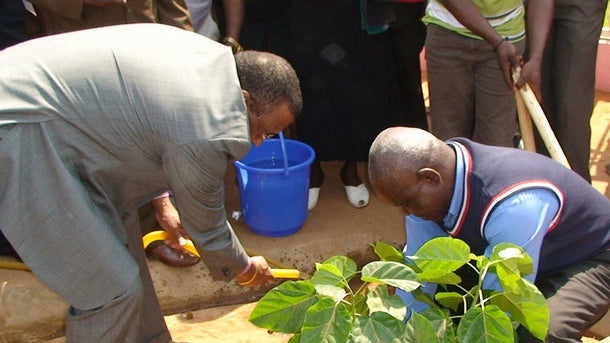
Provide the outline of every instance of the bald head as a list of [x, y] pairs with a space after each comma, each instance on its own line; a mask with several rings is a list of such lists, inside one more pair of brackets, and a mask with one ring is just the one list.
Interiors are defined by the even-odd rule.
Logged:
[[401, 127], [393, 127], [382, 131], [376, 138], [370, 147], [369, 156], [369, 177], [372, 188], [381, 199], [396, 204], [400, 203], [400, 198], [404, 197], [403, 190], [421, 182], [433, 187], [426, 188], [433, 190], [440, 200], [448, 199], [452, 192], [455, 163], [455, 155], [452, 149], [445, 143], [426, 131], [417, 128]]
[[385, 130], [379, 134], [372, 144], [369, 153], [369, 173], [371, 178], [378, 179], [392, 179], [398, 172], [402, 173], [406, 172], [413, 173], [422, 168], [427, 167], [439, 168], [445, 161], [446, 157], [446, 150], [449, 149], [445, 143], [426, 131], [417, 128], [403, 127], [394, 127]]

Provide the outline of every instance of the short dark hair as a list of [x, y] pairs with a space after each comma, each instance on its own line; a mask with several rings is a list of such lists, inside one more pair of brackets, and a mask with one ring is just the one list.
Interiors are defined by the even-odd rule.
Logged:
[[298, 78], [292, 66], [283, 58], [274, 54], [260, 51], [249, 50], [237, 53], [235, 56], [240, 83], [242, 88], [251, 94], [266, 110], [270, 107], [275, 106], [283, 102], [287, 102], [290, 110], [295, 117], [299, 115], [302, 109], [302, 96]]

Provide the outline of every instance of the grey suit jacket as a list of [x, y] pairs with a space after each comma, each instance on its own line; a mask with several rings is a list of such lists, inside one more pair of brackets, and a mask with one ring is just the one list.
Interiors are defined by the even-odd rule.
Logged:
[[230, 48], [212, 41], [200, 35], [160, 24], [133, 24], [68, 33], [30, 41], [0, 52], [0, 125], [0, 170], [0, 228], [33, 271], [73, 305], [83, 309], [98, 306], [120, 291], [117, 280], [135, 277], [137, 266], [125, 249], [125, 233], [121, 217], [166, 189], [173, 192], [183, 225], [195, 243], [215, 279], [231, 279], [246, 266], [247, 256], [228, 223], [224, 206], [223, 181], [228, 163], [245, 155], [250, 148], [248, 117]]

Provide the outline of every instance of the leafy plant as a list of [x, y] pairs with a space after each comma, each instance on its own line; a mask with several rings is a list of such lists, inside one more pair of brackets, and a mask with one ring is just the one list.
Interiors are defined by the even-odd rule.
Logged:
[[[489, 258], [472, 254], [467, 244], [458, 239], [443, 237], [429, 241], [407, 260], [400, 251], [382, 242], [377, 242], [373, 247], [380, 260], [368, 263], [359, 272], [355, 261], [345, 256], [334, 256], [321, 263], [316, 263], [316, 270], [310, 280], [284, 282], [271, 290], [257, 303], [249, 319], [256, 326], [273, 331], [294, 334], [288, 342], [334, 343], [345, 342], [515, 342], [515, 329], [520, 324], [541, 340], [546, 336], [549, 320], [549, 314], [545, 298], [532, 283], [521, 277], [532, 272], [532, 260], [520, 247], [507, 243], [496, 246]], [[395, 287], [411, 293], [417, 299], [431, 306], [420, 313], [413, 312], [405, 323], [407, 311], [403, 301], [392, 292]], [[454, 272], [465, 265], [478, 273], [478, 283], [470, 289], [462, 288], [460, 277]], [[461, 292], [439, 291], [433, 297], [420, 290], [423, 282], [435, 282], [441, 287], [455, 285]], [[483, 280], [488, 273], [496, 273], [503, 291], [482, 289]]]

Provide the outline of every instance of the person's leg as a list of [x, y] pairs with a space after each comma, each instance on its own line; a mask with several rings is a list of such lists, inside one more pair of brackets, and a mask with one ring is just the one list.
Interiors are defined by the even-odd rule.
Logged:
[[193, 28], [194, 31], [200, 34], [205, 35], [204, 26], [206, 21], [210, 16], [212, 4], [212, 0], [185, 0], [185, 3], [188, 10]]
[[357, 167], [357, 161], [346, 160], [341, 170], [340, 174], [345, 190], [348, 201], [354, 208], [361, 208], [367, 206], [370, 199], [370, 195], [367, 188], [366, 188], [358, 174]]
[[127, 237], [127, 245], [132, 256], [139, 266], [139, 275], [134, 275], [132, 281], [127, 283], [126, 291], [102, 306], [94, 309], [78, 309], [73, 306], [69, 309], [67, 318], [66, 337], [68, 342], [153, 342], [166, 343], [170, 341], [171, 337], [165, 323], [162, 311], [158, 302], [144, 252], [142, 248], [141, 232], [138, 215], [127, 215], [125, 222]]
[[[546, 296], [551, 318], [546, 342], [581, 342], [582, 335], [593, 325], [604, 316], [610, 307], [610, 300], [608, 296], [610, 292], [610, 250], [593, 258], [544, 278], [536, 283], [541, 292]], [[521, 342], [540, 342], [533, 338], [528, 333], [520, 332]]]
[[421, 82], [420, 51], [421, 53], [425, 40], [426, 34], [426, 30], [425, 26], [421, 20], [424, 10], [424, 3], [393, 3], [393, 8], [396, 14], [396, 20], [390, 23], [389, 34], [389, 39], [391, 47], [396, 62], [396, 68], [401, 94], [404, 98], [406, 105], [407, 123], [411, 126], [428, 130], [427, 117]]
[[[589, 166], [591, 133], [590, 120], [593, 111], [595, 91], [594, 87], [598, 41], [608, 0], [585, 0], [581, 1], [563, 0], [556, 0], [555, 5], [555, 11], [551, 36], [545, 51], [547, 68], [543, 69], [543, 107], [552, 128], [573, 170], [590, 182]], [[539, 148], [542, 152], [546, 152], [542, 143]]]
[[311, 210], [317, 206], [319, 195], [324, 178], [324, 173], [321, 167], [321, 162], [317, 159], [315, 159], [312, 164], [310, 168], [310, 178], [308, 194], [308, 210]]
[[192, 26], [187, 6], [184, 0], [154, 0], [157, 12], [157, 19], [159, 23], [170, 25], [190, 31], [194, 31]]
[[[509, 88], [498, 65], [496, 55], [490, 45], [484, 41], [476, 42], [478, 61], [474, 70], [475, 76], [474, 86], [475, 92], [475, 120], [473, 138], [476, 142], [490, 145], [510, 147], [514, 146], [513, 139], [517, 128], [516, 107], [515, 99], [513, 90]], [[523, 53], [526, 42], [522, 41], [514, 43], [518, 50]]]
[[26, 24], [27, 12], [22, 0], [4, 0], [0, 2], [0, 50], [12, 45], [25, 41], [28, 38], [26, 32]]
[[139, 337], [144, 342], [165, 343], [171, 341], [171, 336], [166, 326], [164, 316], [157, 298], [144, 249], [142, 247], [141, 229], [136, 210], [131, 215], [126, 218], [124, 222], [126, 228], [129, 251], [139, 267], [139, 277], [141, 281], [143, 290], [143, 296], [142, 309], [140, 315]]
[[472, 138], [474, 115], [474, 76], [471, 70], [472, 65], [471, 54], [466, 52], [472, 48], [473, 40], [459, 35], [434, 25], [429, 25], [426, 38], [426, 53], [428, 82], [430, 102], [430, 128], [432, 133], [440, 139], [444, 140], [458, 136]]
[[[25, 263], [36, 276], [72, 307], [67, 339], [71, 342], [124, 342], [128, 338], [141, 338], [133, 342], [140, 342], [158, 337], [165, 342], [169, 340], [162, 313], [153, 309], [157, 301], [154, 291], [147, 292], [152, 286], [142, 246], [140, 227], [124, 226], [111, 201], [90, 183], [84, 173], [79, 174], [72, 158], [63, 159], [70, 154], [65, 151], [62, 139], [69, 137], [71, 142], [83, 142], [72, 127], [64, 127], [54, 123], [0, 125], [0, 202], [0, 229]], [[135, 250], [133, 256], [128, 249]], [[142, 282], [145, 288], [141, 292]], [[137, 216], [132, 216], [137, 223]]]
[[[94, 342], [146, 342], [139, 339], [139, 327], [142, 325], [141, 320], [141, 311], [143, 299], [142, 283], [139, 277], [136, 277], [123, 294], [120, 295], [108, 303], [99, 308], [87, 310], [82, 310], [71, 307], [69, 308], [66, 323], [66, 343], [87, 341]], [[130, 323], [127, 325], [117, 325], [117, 318], [122, 323]]]

